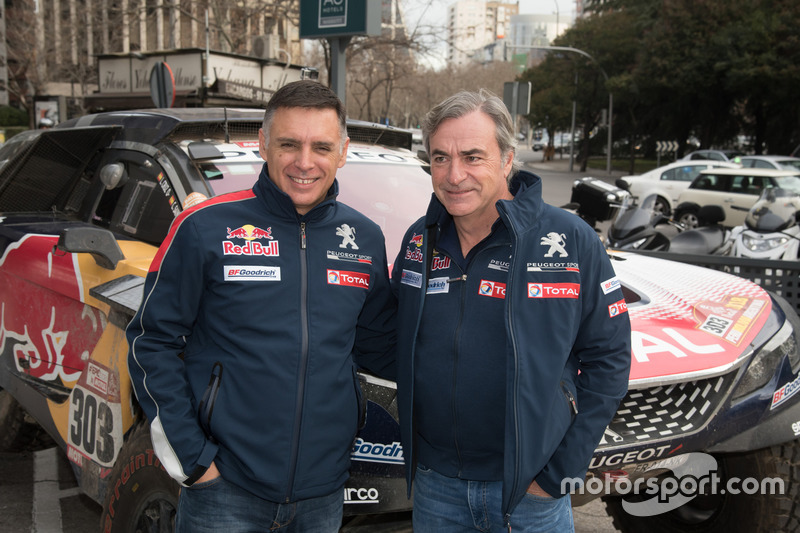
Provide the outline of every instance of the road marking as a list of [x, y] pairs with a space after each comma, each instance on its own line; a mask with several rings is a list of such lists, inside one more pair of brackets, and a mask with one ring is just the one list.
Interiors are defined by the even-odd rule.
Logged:
[[40, 532], [62, 532], [60, 499], [80, 494], [80, 489], [76, 487], [64, 490], [59, 490], [58, 469], [58, 448], [54, 447], [45, 450], [34, 452], [33, 474], [34, 480], [33, 506], [33, 531]]

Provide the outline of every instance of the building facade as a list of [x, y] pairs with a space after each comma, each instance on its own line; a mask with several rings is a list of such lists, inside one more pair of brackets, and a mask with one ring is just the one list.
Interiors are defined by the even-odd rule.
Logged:
[[448, 64], [456, 67], [465, 65], [474, 60], [483, 60], [485, 47], [505, 38], [509, 30], [512, 17], [518, 13], [520, 6], [516, 3], [489, 2], [482, 0], [460, 0], [448, 6], [447, 25], [447, 56]]

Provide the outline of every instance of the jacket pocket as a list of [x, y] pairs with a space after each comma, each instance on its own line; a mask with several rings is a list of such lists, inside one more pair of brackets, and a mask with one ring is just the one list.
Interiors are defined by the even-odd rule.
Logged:
[[209, 383], [204, 393], [198, 408], [198, 419], [201, 427], [208, 438], [213, 442], [217, 442], [212, 433], [211, 428], [211, 419], [216, 401], [221, 385], [221, 378], [223, 370], [222, 362], [217, 361], [212, 368]]
[[570, 389], [567, 385], [565, 381], [561, 381], [560, 384], [563, 394], [568, 404], [568, 408], [571, 416], [572, 421], [578, 413], [578, 407], [577, 403], [576, 396]]

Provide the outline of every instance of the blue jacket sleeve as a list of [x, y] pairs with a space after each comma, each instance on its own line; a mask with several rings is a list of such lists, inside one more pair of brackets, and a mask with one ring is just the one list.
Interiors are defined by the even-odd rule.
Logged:
[[374, 277], [375, 281], [370, 290], [358, 319], [354, 350], [354, 359], [357, 365], [364, 368], [385, 379], [396, 380], [396, 324], [397, 302], [391, 288], [384, 244], [380, 258], [375, 260]]
[[182, 356], [185, 345], [185, 337], [191, 335], [202, 293], [204, 275], [201, 239], [197, 234], [189, 217], [179, 217], [159, 250], [146, 278], [142, 304], [126, 331], [129, 346], [128, 367], [136, 396], [149, 421], [155, 451], [168, 473], [179, 482], [188, 486], [201, 477], [216, 455], [217, 446], [207, 439], [199, 423]]
[[627, 392], [631, 361], [630, 323], [627, 311], [612, 315], [608, 307], [623, 300], [622, 290], [618, 287], [605, 295], [601, 283], [615, 277], [611, 263], [600, 241], [595, 238], [583, 243], [589, 255], [582, 263], [581, 295], [583, 300], [580, 326], [570, 357], [569, 368], [578, 368], [579, 373], [575, 379], [578, 413], [554, 454], [535, 480], [549, 494], [555, 496], [562, 494], [562, 479], [573, 478], [583, 480], [591, 458], [608, 424], [617, 410], [620, 401]]

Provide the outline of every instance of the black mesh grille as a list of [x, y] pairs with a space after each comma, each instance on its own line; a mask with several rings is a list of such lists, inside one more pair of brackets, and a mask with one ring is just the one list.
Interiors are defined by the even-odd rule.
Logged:
[[379, 144], [385, 146], [411, 149], [411, 145], [412, 137], [410, 133], [397, 130], [390, 130], [374, 127], [368, 127], [350, 124], [347, 129], [349, 138], [354, 142], [368, 144]]
[[[65, 201], [65, 192], [70, 190], [74, 181], [84, 169], [101, 139], [108, 136], [108, 132], [101, 130], [85, 130], [82, 135], [76, 135], [70, 131], [61, 132], [54, 130], [38, 139], [32, 150], [4, 170], [0, 179], [0, 212], [48, 211], [63, 208], [59, 203]], [[77, 203], [78, 199], [73, 197], [73, 203]]]
[[638, 390], [632, 390], [625, 396], [609, 426], [605, 436], [606, 446], [630, 445], [670, 438], [674, 436], [695, 432], [705, 426], [719, 405], [726, 397], [733, 382], [736, 371], [723, 376]]
[[261, 122], [250, 121], [246, 122], [230, 122], [226, 123], [217, 121], [219, 122], [199, 123], [185, 123], [181, 124], [170, 134], [170, 138], [176, 142], [188, 140], [193, 141], [208, 139], [222, 140], [226, 138], [226, 127], [229, 138], [237, 141], [248, 140], [258, 140], [258, 131], [261, 126]]

